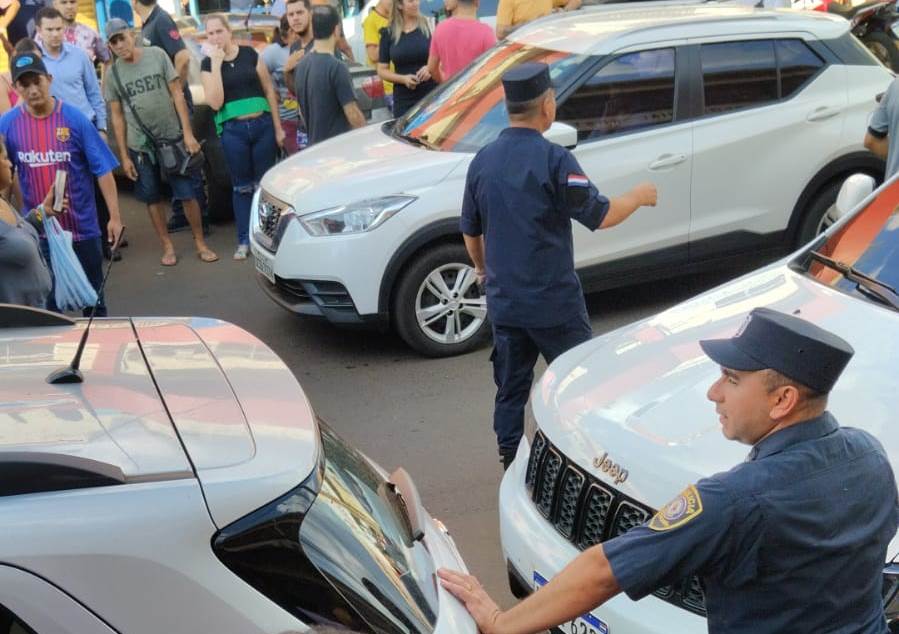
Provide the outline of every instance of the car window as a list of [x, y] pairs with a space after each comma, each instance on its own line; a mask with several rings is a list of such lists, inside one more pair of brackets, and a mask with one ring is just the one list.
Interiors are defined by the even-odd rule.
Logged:
[[675, 49], [666, 48], [629, 53], [612, 60], [572, 93], [558, 108], [556, 119], [577, 128], [579, 141], [594, 139], [613, 134], [637, 130], [673, 121], [675, 93]]
[[[829, 236], [823, 244], [816, 242], [812, 248], [828, 257], [853, 267], [861, 273], [888, 285], [894, 289], [899, 289], [899, 181], [894, 181], [877, 196], [867, 207], [852, 218], [840, 229]], [[870, 296], [861, 291], [856, 283], [848, 279], [844, 275], [830, 267], [809, 259], [805, 269], [807, 275], [822, 283], [847, 293], [871, 300]]]
[[0, 634], [36, 634], [35, 631], [22, 621], [6, 607], [0, 605]]
[[802, 40], [794, 39], [776, 41], [777, 59], [780, 70], [781, 86], [781, 98], [788, 98], [801, 88], [804, 84], [824, 66], [824, 61], [808, 47]]
[[766, 40], [704, 44], [700, 48], [704, 91], [704, 114], [720, 114], [776, 101], [778, 97], [777, 68], [773, 41]]
[[503, 42], [483, 55], [464, 71], [430, 93], [396, 122], [393, 131], [395, 135], [419, 140], [432, 149], [445, 151], [474, 152], [495, 139], [508, 124], [508, 114], [505, 107], [501, 77], [510, 68], [526, 62], [543, 62], [548, 64], [554, 86], [559, 90], [567, 88], [588, 58], [585, 56], [539, 48], [515, 42]]

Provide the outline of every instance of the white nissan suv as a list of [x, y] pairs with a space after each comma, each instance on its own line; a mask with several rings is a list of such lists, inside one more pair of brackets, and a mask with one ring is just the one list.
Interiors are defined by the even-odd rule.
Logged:
[[485, 299], [478, 294], [458, 226], [466, 170], [474, 154], [508, 125], [500, 76], [518, 63], [537, 60], [549, 63], [559, 102], [557, 120], [546, 136], [570, 148], [598, 189], [615, 196], [646, 179], [658, 184], [659, 207], [642, 210], [614, 229], [592, 233], [575, 224], [575, 262], [587, 291], [785, 253], [817, 234], [842, 180], [853, 171], [881, 177], [884, 164], [861, 146], [869, 114], [893, 77], [850, 33], [846, 20], [821, 13], [764, 10], [728, 5], [655, 3], [639, 9], [610, 5], [544, 18], [516, 31], [457, 76], [425, 97], [400, 120], [347, 133], [299, 153], [266, 173], [252, 211], [251, 242], [261, 286], [274, 301], [297, 313], [321, 316], [338, 325], [393, 326], [414, 349], [433, 356], [461, 353], [477, 346], [488, 331]]
[[82, 383], [51, 383], [51, 375], [71, 378], [73, 371], [53, 372], [73, 360], [87, 324], [50, 313], [0, 303], [0, 634], [280, 634], [306, 631], [308, 625], [327, 623], [379, 634], [475, 634], [476, 627], [462, 606], [436, 582], [436, 568], [465, 566], [445, 528], [424, 511], [413, 483], [402, 469], [388, 474], [319, 421], [291, 371], [265, 344], [237, 326], [206, 318], [114, 318], [95, 321], [81, 355]]

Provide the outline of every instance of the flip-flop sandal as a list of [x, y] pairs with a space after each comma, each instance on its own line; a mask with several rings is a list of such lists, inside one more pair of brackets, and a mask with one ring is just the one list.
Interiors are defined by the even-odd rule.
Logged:
[[211, 263], [217, 261], [219, 258], [213, 251], [209, 250], [202, 251], [198, 251], [197, 255], [199, 259], [206, 263]]
[[160, 262], [162, 266], [175, 266], [177, 263], [177, 257], [175, 253], [165, 253], [162, 257]]

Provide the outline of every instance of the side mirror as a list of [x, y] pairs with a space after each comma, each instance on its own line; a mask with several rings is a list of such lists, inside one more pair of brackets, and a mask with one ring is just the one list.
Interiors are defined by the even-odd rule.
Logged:
[[874, 178], [866, 174], [856, 173], [847, 178], [843, 183], [839, 191], [832, 215], [834, 221], [844, 216], [853, 209], [873, 192], [875, 188], [875, 182]]
[[572, 126], [568, 124], [555, 121], [548, 130], [544, 133], [544, 137], [551, 142], [558, 144], [569, 149], [573, 149], [578, 144], [578, 137], [577, 130]]

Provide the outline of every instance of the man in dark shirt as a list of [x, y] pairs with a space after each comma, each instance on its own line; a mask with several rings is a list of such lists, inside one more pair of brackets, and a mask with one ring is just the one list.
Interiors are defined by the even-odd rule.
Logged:
[[312, 7], [312, 25], [314, 41], [312, 52], [304, 56], [295, 70], [295, 90], [311, 145], [365, 124], [365, 118], [356, 102], [351, 77], [346, 65], [335, 58], [337, 30], [340, 25], [339, 15], [335, 9], [327, 4]]
[[497, 389], [493, 422], [502, 463], [506, 469], [514, 457], [523, 432], [523, 416], [538, 354], [542, 354], [548, 363], [567, 350], [589, 339], [591, 334], [582, 288], [574, 267], [572, 219], [591, 230], [606, 229], [624, 221], [640, 207], [656, 205], [657, 191], [651, 183], [641, 183], [629, 192], [610, 200], [598, 192], [570, 151], [543, 138], [555, 117], [555, 98], [547, 64], [524, 63], [506, 72], [502, 78], [511, 125], [495, 140], [480, 150], [469, 166], [464, 193], [460, 227], [478, 279], [486, 282], [487, 307], [494, 334], [494, 351], [491, 357]]
[[724, 437], [754, 446], [743, 463], [690, 485], [642, 526], [584, 551], [545, 586], [513, 609], [502, 613], [472, 576], [444, 570], [438, 572], [445, 586], [468, 607], [483, 634], [536, 632], [575, 619], [623, 591], [635, 601], [660, 588], [697, 574], [703, 584], [709, 634], [802, 633], [887, 634], [882, 598], [883, 568], [899, 521], [896, 482], [882, 443], [862, 430], [840, 426], [827, 409], [828, 394], [853, 355], [853, 348], [841, 338], [798, 317], [765, 308], [755, 308], [732, 338], [699, 341], [701, 348], [722, 370], [706, 395], [714, 403]]
[[187, 85], [190, 54], [182, 39], [179, 31], [170, 15], [163, 10], [156, 4], [156, 0], [136, 0], [133, 4], [135, 11], [140, 17], [142, 21], [141, 35], [144, 40], [145, 45], [158, 47], [164, 50], [173, 64], [178, 75], [185, 86]]

